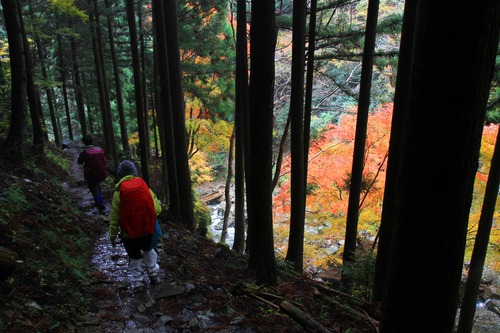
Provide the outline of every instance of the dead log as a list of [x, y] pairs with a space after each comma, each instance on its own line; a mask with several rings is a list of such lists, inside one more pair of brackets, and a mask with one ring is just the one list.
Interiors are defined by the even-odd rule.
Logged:
[[332, 332], [323, 326], [309, 315], [298, 308], [288, 301], [285, 300], [280, 303], [280, 308], [289, 316], [299, 324], [303, 327], [313, 330], [315, 332], [328, 333]]
[[0, 280], [5, 281], [14, 271], [16, 267], [17, 263], [16, 261], [18, 257], [17, 253], [6, 248], [0, 246]]

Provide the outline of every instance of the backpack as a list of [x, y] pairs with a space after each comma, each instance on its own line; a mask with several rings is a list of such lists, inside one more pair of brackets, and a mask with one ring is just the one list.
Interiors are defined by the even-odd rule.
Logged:
[[156, 223], [156, 212], [153, 200], [149, 188], [142, 178], [136, 177], [122, 182], [119, 189], [120, 193], [120, 209], [119, 213], [120, 219], [120, 227], [130, 238], [137, 238], [147, 234], [153, 234]]
[[99, 147], [91, 147], [85, 151], [86, 155], [85, 166], [85, 174], [88, 179], [98, 182], [101, 182], [105, 180], [108, 174], [107, 165], [107, 160], [103, 149]]

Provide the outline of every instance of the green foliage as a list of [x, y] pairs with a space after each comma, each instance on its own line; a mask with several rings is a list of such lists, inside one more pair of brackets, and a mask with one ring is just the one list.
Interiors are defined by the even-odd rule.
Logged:
[[52, 7], [57, 10], [61, 12], [74, 17], [78, 17], [84, 21], [88, 21], [88, 15], [77, 7], [74, 0], [51, 0], [50, 2]]
[[30, 205], [22, 191], [22, 187], [15, 183], [10, 186], [2, 193], [0, 195], [0, 224], [7, 224], [8, 218], [12, 215], [17, 213], [25, 209], [30, 206]]
[[66, 156], [63, 155], [60, 151], [49, 149], [48, 148], [45, 152], [45, 157], [50, 161], [61, 168], [63, 170], [67, 173], [69, 174], [70, 172], [70, 163]]
[[202, 109], [212, 116], [218, 116], [224, 119], [231, 119], [234, 109], [234, 70], [235, 56], [233, 36], [233, 32], [228, 22], [227, 2], [222, 0], [204, 0], [202, 1], [181, 1], [179, 12], [180, 21], [179, 26], [179, 38], [182, 61], [181, 65], [184, 72], [188, 74], [183, 77], [183, 87], [187, 96], [187, 104], [197, 101], [202, 104]]
[[211, 224], [211, 211], [209, 207], [203, 202], [200, 200], [196, 193], [194, 195], [194, 215], [195, 219], [198, 223], [198, 230], [199, 230], [203, 233], [207, 233], [209, 229], [209, 225]]
[[368, 249], [358, 248], [356, 252], [356, 260], [354, 263], [348, 262], [344, 262], [342, 269], [345, 274], [351, 276], [353, 280], [354, 286], [352, 294], [357, 297], [368, 301], [370, 300], [372, 294], [373, 284], [373, 280], [375, 269], [376, 254]]

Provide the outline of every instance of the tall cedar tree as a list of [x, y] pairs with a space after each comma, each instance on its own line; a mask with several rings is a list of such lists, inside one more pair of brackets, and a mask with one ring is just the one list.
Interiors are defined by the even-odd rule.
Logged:
[[465, 286], [463, 299], [461, 307], [460, 316], [457, 333], [464, 333], [471, 332], [474, 321], [474, 317], [476, 308], [476, 303], [482, 276], [483, 269], [489, 242], [489, 241], [498, 194], [500, 179], [500, 133], [497, 132], [497, 136], [486, 187], [482, 209], [475, 241], [467, 279]]
[[116, 146], [114, 136], [114, 131], [112, 122], [110, 101], [105, 66], [102, 40], [99, 23], [99, 12], [96, 0], [92, 1], [88, 0], [89, 8], [89, 18], [91, 35], [93, 52], [95, 67], [97, 83], [99, 95], [99, 103], [101, 111], [103, 129], [106, 147], [106, 153], [111, 156], [115, 167], [118, 165], [118, 159]]
[[[469, 213], [488, 96], [493, 73], [500, 29], [500, 2], [496, 0], [480, 1], [447, 1], [438, 2], [432, 1], [418, 1], [416, 10], [415, 33], [411, 56], [412, 60], [407, 100], [408, 116], [404, 130], [403, 153], [398, 182], [394, 241], [381, 323], [381, 332], [453, 332], [458, 301]], [[417, 264], [425, 257], [425, 270]], [[462, 51], [467, 40], [467, 52]], [[467, 92], [463, 93], [463, 86], [467, 86]]]
[[303, 268], [303, 256], [304, 240], [305, 208], [304, 139], [303, 141], [304, 133], [304, 80], [305, 50], [306, 0], [294, 0], [293, 5], [293, 34], [292, 57], [290, 114], [291, 124], [291, 204], [290, 233], [286, 260], [294, 263], [295, 271], [302, 272]]
[[[60, 78], [65, 111], [66, 117], [68, 135], [70, 140], [74, 140], [72, 125], [72, 120], [69, 105], [67, 90], [66, 75], [66, 71], [63, 52], [61, 35], [58, 33], [57, 38], [58, 52], [58, 60]], [[55, 29], [59, 30], [61, 29], [58, 25]], [[56, 20], [57, 23], [60, 20]]]
[[19, 19], [21, 25], [23, 40], [23, 45], [25, 53], [27, 84], [27, 94], [31, 119], [33, 139], [33, 145], [37, 147], [36, 150], [37, 153], [43, 153], [44, 139], [44, 133], [42, 123], [43, 116], [36, 86], [34, 80], [34, 72], [32, 59], [25, 27], [21, 11], [22, 7], [21, 2], [17, 0], [17, 5], [20, 10], [18, 11]]
[[171, 87], [172, 107], [172, 114], [175, 148], [175, 157], [178, 181], [178, 188], [181, 218], [183, 223], [191, 230], [195, 229], [195, 223], [193, 203], [193, 196], [191, 186], [191, 178], [188, 160], [187, 149], [187, 142], [185, 120], [185, 112], [184, 97], [181, 80], [182, 78], [180, 64], [180, 52], [178, 34], [178, 14], [177, 1], [173, 0], [168, 0], [164, 2], [164, 12], [169, 71]]
[[365, 39], [362, 61], [362, 66], [357, 118], [356, 127], [352, 169], [350, 181], [348, 207], [346, 223], [345, 241], [343, 259], [342, 283], [345, 290], [350, 291], [352, 287], [352, 269], [345, 267], [355, 262], [355, 258], [359, 213], [360, 197], [364, 163], [366, 135], [368, 120], [368, 114], [370, 103], [370, 94], [373, 69], [373, 61], [375, 45], [376, 29], [378, 17], [379, 0], [369, 0], [366, 26]]
[[105, 0], [104, 2], [106, 7], [108, 10], [107, 17], [107, 21], [108, 35], [110, 47], [111, 56], [113, 67], [113, 71], [115, 83], [115, 87], [116, 99], [120, 128], [122, 148], [124, 151], [129, 152], [130, 150], [128, 139], [128, 135], [124, 110], [122, 88], [119, 68], [118, 63], [117, 54], [115, 45], [113, 23], [113, 16], [110, 0]]
[[276, 39], [275, 16], [275, 1], [258, 0], [252, 1], [251, 8], [252, 14], [250, 36], [250, 66], [251, 70], [250, 77], [249, 100], [249, 133], [250, 137], [248, 158], [249, 162], [247, 185], [248, 239], [249, 267], [255, 271], [258, 283], [276, 284], [276, 266], [274, 248], [272, 212], [272, 143], [274, 76], [275, 72], [274, 59]]
[[129, 27], [130, 41], [133, 66], [134, 85], [136, 110], [139, 136], [140, 157], [141, 163], [141, 169], [142, 177], [146, 183], [150, 184], [149, 171], [149, 152], [150, 150], [147, 144], [149, 141], [146, 137], [146, 127], [144, 114], [145, 114], [144, 106], [143, 89], [139, 54], [138, 45], [135, 9], [133, 0], [127, 0], [126, 3], [127, 19]]
[[169, 202], [169, 212], [174, 218], [179, 218], [180, 214], [180, 206], [178, 184], [177, 170], [175, 158], [175, 147], [172, 117], [172, 107], [169, 70], [168, 62], [169, 62], [167, 49], [164, 16], [163, 1], [159, 0], [153, 0], [153, 18], [155, 33], [155, 57], [157, 57], [157, 64], [159, 75], [158, 95], [156, 97], [158, 104], [158, 108], [162, 126], [160, 127], [162, 130], [161, 136], [163, 136], [162, 143], [162, 150], [165, 156], [164, 165], [167, 171]]
[[245, 248], [245, 195], [244, 191], [245, 187], [245, 149], [244, 151], [245, 143], [244, 133], [249, 133], [244, 130], [246, 116], [248, 118], [248, 71], [247, 48], [247, 31], [246, 8], [246, 0], [237, 0], [237, 21], [236, 44], [236, 69], [235, 110], [235, 212], [235, 233], [233, 249], [241, 254]]
[[74, 37], [70, 37], [70, 43], [72, 60], [73, 74], [72, 76], [74, 85], [75, 97], [80, 125], [82, 137], [88, 134], [85, 114], [84, 101], [81, 82], [80, 73], [77, 54], [78, 54], [76, 42]]
[[383, 206], [381, 221], [378, 238], [379, 242], [377, 253], [372, 300], [378, 302], [382, 301], [383, 294], [388, 268], [390, 252], [390, 246], [394, 228], [394, 212], [396, 201], [397, 172], [400, 162], [401, 155], [404, 124], [406, 114], [405, 101], [407, 96], [409, 83], [408, 79], [411, 62], [411, 52], [415, 20], [415, 11], [416, 1], [410, 1], [405, 3], [404, 15], [398, 65], [398, 73], [395, 92], [390, 139], [386, 179], [384, 190]]
[[2, 4], [9, 45], [10, 64], [11, 72], [11, 115], [9, 131], [7, 136], [1, 146], [3, 151], [16, 158], [22, 160], [24, 147], [26, 143], [27, 127], [27, 107], [26, 103], [27, 93], [27, 84], [25, 54], [22, 32], [22, 21], [20, 21], [20, 13], [21, 9], [17, 7], [17, 0], [2, 0]]

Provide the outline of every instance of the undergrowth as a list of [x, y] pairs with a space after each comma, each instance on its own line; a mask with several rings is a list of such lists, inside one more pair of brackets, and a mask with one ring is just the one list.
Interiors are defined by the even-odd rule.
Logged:
[[40, 331], [63, 332], [72, 330], [72, 320], [88, 306], [84, 292], [89, 278], [88, 274], [89, 270], [88, 258], [91, 252], [92, 241], [89, 234], [81, 228], [83, 218], [76, 202], [66, 195], [61, 186], [61, 180], [68, 179], [69, 161], [66, 156], [55, 149], [46, 149], [45, 157], [29, 157], [23, 165], [15, 164], [4, 157], [0, 157], [0, 247], [13, 251], [17, 254], [15, 272], [4, 281], [0, 281], [0, 300], [3, 305], [0, 314], [0, 332], [35, 332]]

